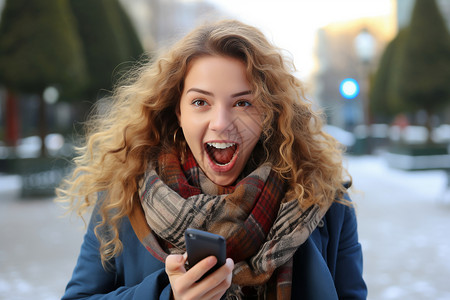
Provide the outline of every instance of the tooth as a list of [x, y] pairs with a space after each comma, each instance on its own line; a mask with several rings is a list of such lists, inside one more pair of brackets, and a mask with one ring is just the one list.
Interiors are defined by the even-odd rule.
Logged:
[[235, 143], [207, 143], [209, 147], [210, 146], [218, 149], [225, 149], [227, 148], [235, 145]]

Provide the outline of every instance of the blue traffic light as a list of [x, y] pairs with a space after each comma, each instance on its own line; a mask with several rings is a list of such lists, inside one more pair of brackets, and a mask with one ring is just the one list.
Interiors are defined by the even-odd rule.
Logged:
[[340, 87], [339, 89], [342, 96], [347, 99], [352, 99], [356, 97], [359, 93], [360, 88], [358, 83], [355, 79], [351, 78], [346, 78], [341, 82]]

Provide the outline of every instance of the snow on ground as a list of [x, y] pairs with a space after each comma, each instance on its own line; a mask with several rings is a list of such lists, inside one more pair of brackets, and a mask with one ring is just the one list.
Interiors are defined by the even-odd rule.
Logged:
[[[347, 157], [347, 167], [352, 177], [356, 189], [362, 189], [370, 191], [378, 189], [389, 191], [388, 197], [391, 199], [396, 196], [396, 201], [436, 201], [443, 201], [442, 197], [446, 192], [447, 178], [445, 172], [441, 170], [408, 171], [390, 168], [385, 160], [380, 156], [362, 156], [358, 157]], [[382, 185], [377, 187], [374, 185]]]
[[410, 172], [389, 168], [382, 157], [368, 157], [348, 157], [348, 167], [354, 181], [354, 189], [351, 194], [357, 206], [360, 239], [364, 255], [364, 275], [369, 288], [369, 299], [385, 300], [392, 299], [450, 299], [450, 288], [449, 284], [450, 272], [450, 234], [450, 202], [443, 198], [450, 196], [450, 191], [447, 186], [447, 178], [444, 171], [430, 171]]
[[[10, 192], [14, 193], [20, 190], [22, 185], [20, 176], [18, 175], [4, 175], [0, 174], [0, 195], [2, 195], [6, 193], [10, 193]], [[1, 197], [0, 200], [1, 202]]]

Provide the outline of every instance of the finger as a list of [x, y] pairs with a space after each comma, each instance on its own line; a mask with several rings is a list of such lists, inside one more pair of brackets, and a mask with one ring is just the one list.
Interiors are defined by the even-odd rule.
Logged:
[[229, 279], [231, 279], [233, 270], [234, 268], [234, 262], [231, 258], [227, 258], [227, 259], [224, 265], [219, 268], [214, 274], [215, 274], [220, 278], [225, 278], [225, 279], [229, 277]]
[[213, 273], [209, 275], [209, 276], [198, 283], [198, 287], [205, 292], [202, 296], [202, 299], [219, 299], [226, 291], [231, 285], [232, 281], [232, 272], [234, 268], [234, 263], [232, 259], [228, 258], [225, 264]]
[[196, 282], [206, 273], [213, 267], [214, 267], [217, 262], [217, 258], [214, 256], [210, 256], [206, 258], [197, 263], [195, 266], [191, 267], [187, 273], [186, 274], [191, 281]]
[[230, 288], [231, 284], [231, 275], [228, 279], [228, 275], [225, 279], [216, 286], [202, 295], [201, 299], [221, 299], [221, 298], [227, 291]]
[[169, 278], [172, 288], [173, 296], [174, 300], [180, 298], [188, 289], [193, 284], [182, 279], [186, 274], [186, 270], [184, 266], [187, 257], [186, 253], [183, 255], [170, 255], [166, 258], [165, 265], [166, 272]]
[[225, 281], [224, 281], [220, 283], [220, 285], [213, 289], [212, 289], [203, 295], [202, 295], [201, 299], [216, 299], [218, 300], [222, 298], [222, 297], [226, 292], [229, 287], [227, 282]]
[[[206, 285], [199, 285], [197, 282], [203, 275], [205, 273], [216, 264], [217, 260], [214, 256], [209, 257], [204, 259], [191, 268], [188, 272], [182, 272], [178, 271], [185, 266], [176, 267], [176, 265], [181, 263], [180, 259], [179, 257], [171, 256], [166, 259], [166, 271], [168, 274], [175, 300], [176, 298], [198, 299], [204, 299], [203, 295], [209, 291], [213, 287]], [[185, 262], [185, 256], [181, 261]]]
[[168, 275], [170, 277], [174, 275], [181, 275], [185, 273], [186, 273], [186, 271], [184, 267], [184, 265], [186, 261], [186, 255], [172, 254], [167, 257], [165, 262], [165, 266], [166, 272]]
[[229, 279], [231, 280], [234, 267], [234, 262], [231, 258], [227, 258], [227, 259], [224, 265], [222, 266], [216, 271], [212, 274], [211, 275], [215, 274], [214, 275], [215, 278], [216, 276], [218, 280], [221, 281], [228, 278]]
[[234, 267], [234, 263], [233, 259], [229, 258], [227, 258], [225, 266], [227, 267], [227, 275], [226, 279], [228, 283], [228, 285], [227, 289], [231, 286], [233, 273]]

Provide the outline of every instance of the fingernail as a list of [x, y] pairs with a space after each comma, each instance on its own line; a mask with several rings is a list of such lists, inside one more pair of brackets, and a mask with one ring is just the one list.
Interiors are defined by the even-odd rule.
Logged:
[[214, 265], [217, 263], [217, 259], [213, 256], [211, 256], [208, 261], [209, 264]]

